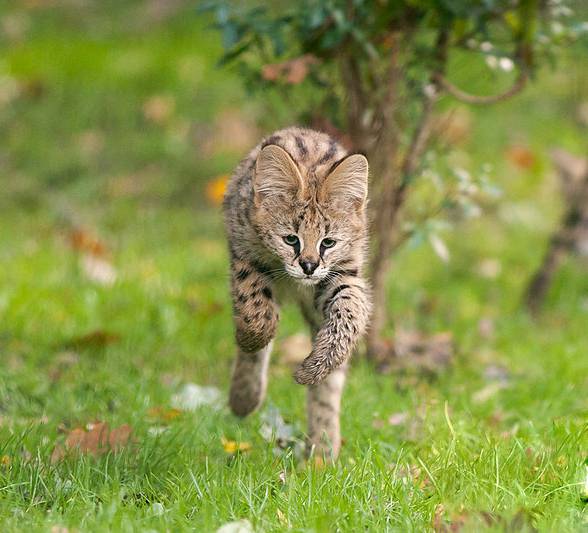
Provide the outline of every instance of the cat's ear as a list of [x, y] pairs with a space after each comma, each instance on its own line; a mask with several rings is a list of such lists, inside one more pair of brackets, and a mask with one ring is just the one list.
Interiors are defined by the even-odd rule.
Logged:
[[368, 189], [368, 162], [365, 156], [358, 154], [353, 154], [343, 159], [326, 178], [321, 188], [320, 195], [320, 199], [326, 203], [334, 203], [340, 206], [349, 206], [359, 209], [364, 207], [366, 202]]
[[261, 150], [257, 158], [255, 170], [254, 184], [255, 200], [259, 203], [268, 198], [281, 196], [287, 198], [294, 198], [302, 195], [304, 187], [304, 183], [297, 165], [286, 151], [277, 145], [268, 145]]

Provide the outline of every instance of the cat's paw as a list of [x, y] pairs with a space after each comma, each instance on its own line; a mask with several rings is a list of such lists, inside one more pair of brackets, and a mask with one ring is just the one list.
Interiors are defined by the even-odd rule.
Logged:
[[294, 379], [298, 384], [307, 385], [314, 385], [319, 383], [325, 379], [332, 369], [327, 363], [327, 360], [323, 357], [318, 356], [314, 353], [311, 353], [301, 364], [294, 374]]

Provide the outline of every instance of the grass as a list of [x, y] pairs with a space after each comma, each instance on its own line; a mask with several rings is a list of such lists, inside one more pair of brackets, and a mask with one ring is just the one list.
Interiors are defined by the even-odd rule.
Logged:
[[[226, 253], [219, 212], [203, 200], [203, 186], [209, 177], [229, 171], [242, 152], [221, 147], [205, 153], [198, 141], [227, 106], [254, 117], [261, 104], [245, 98], [232, 75], [212, 68], [218, 45], [200, 26], [189, 6], [164, 22], [144, 17], [138, 3], [108, 3], [41, 8], [4, 4], [0, 16], [25, 20], [25, 34], [15, 41], [4, 37], [0, 73], [20, 83], [21, 95], [0, 109], [1, 150], [0, 275], [0, 521], [3, 531], [50, 531], [54, 525], [80, 531], [213, 531], [226, 522], [246, 518], [260, 531], [430, 530], [434, 524], [468, 531], [501, 530], [580, 531], [588, 527], [588, 511], [580, 496], [588, 448], [588, 362], [586, 340], [588, 283], [583, 262], [571, 258], [559, 274], [541, 320], [533, 321], [520, 308], [520, 292], [539, 260], [560, 208], [546, 152], [556, 143], [580, 151], [585, 135], [570, 118], [588, 76], [573, 56], [564, 61], [575, 67], [544, 73], [522, 97], [494, 108], [472, 111], [473, 130], [452, 156], [473, 170], [489, 160], [505, 196], [481, 218], [460, 223], [447, 237], [453, 259], [446, 266], [426, 246], [404, 248], [396, 259], [389, 287], [390, 305], [400, 327], [453, 332], [457, 349], [454, 365], [435, 379], [375, 374], [362, 360], [355, 361], [345, 394], [342, 421], [345, 444], [338, 465], [317, 470], [288, 453], [278, 455], [260, 433], [261, 415], [238, 421], [227, 410], [204, 407], [168, 421], [154, 420], [152, 408], [168, 409], [183, 384], [192, 382], [227, 389], [233, 350]], [[49, 457], [68, 431], [96, 420], [133, 426], [133, 443], [120, 453], [93, 457], [81, 454], [53, 465]], [[93, 229], [108, 244], [119, 278], [113, 287], [89, 281], [67, 239], [68, 219]], [[277, 353], [272, 362], [268, 403], [299, 428], [304, 428], [304, 394]], [[163, 122], [145, 121], [142, 109], [148, 98], [172, 95], [176, 107]], [[504, 155], [514, 142], [529, 147], [536, 161], [529, 169], [513, 166]], [[304, 329], [294, 309], [286, 309], [278, 335], [281, 340]], [[250, 443], [251, 451], [232, 456], [223, 449], [221, 438]], [[93, 331], [114, 335], [110, 343], [70, 342]], [[494, 386], [487, 370], [498, 365], [508, 378], [507, 387]], [[385, 422], [392, 413], [408, 413], [408, 421], [395, 426]], [[490, 259], [499, 267], [493, 275], [481, 275], [479, 266]], [[490, 319], [495, 332], [480, 334], [479, 319]]]

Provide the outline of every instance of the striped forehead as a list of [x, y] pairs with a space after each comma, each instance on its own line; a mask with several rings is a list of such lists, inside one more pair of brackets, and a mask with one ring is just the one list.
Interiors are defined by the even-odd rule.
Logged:
[[283, 136], [278, 135], [267, 140], [268, 144], [270, 141], [280, 145], [289, 153], [296, 162], [302, 173], [307, 175], [308, 179], [323, 175], [331, 168], [333, 164], [344, 156], [346, 152], [338, 142], [326, 134], [314, 132], [311, 134], [302, 130], [294, 130]]
[[330, 223], [329, 219], [325, 216], [314, 202], [308, 202], [297, 214], [294, 224], [294, 228], [297, 233], [311, 239], [315, 238], [329, 231]]

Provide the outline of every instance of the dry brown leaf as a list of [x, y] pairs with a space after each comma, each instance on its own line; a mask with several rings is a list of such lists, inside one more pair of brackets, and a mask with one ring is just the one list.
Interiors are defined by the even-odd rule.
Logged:
[[528, 170], [534, 167], [537, 163], [537, 159], [535, 155], [528, 146], [520, 145], [512, 145], [507, 149], [506, 154], [507, 159], [516, 166], [524, 170]]
[[147, 413], [149, 417], [158, 421], [163, 422], [167, 422], [172, 421], [178, 418], [183, 414], [182, 410], [175, 408], [154, 407], [149, 409]]
[[51, 456], [51, 462], [56, 463], [71, 453], [79, 453], [96, 457], [112, 451], [117, 452], [126, 447], [131, 442], [132, 429], [127, 423], [111, 430], [107, 423], [98, 421], [90, 423], [85, 428], [76, 428], [70, 431], [67, 436], [63, 445], [58, 444], [55, 448]]
[[75, 337], [64, 343], [64, 347], [71, 349], [93, 349], [102, 348], [108, 345], [116, 342], [120, 340], [120, 335], [103, 330], [96, 330], [78, 337]]
[[394, 371], [413, 371], [434, 376], [448, 368], [452, 362], [455, 352], [452, 332], [443, 332], [431, 335], [427, 335], [421, 332], [403, 330], [399, 329], [396, 333], [393, 343], [387, 349], [383, 347], [380, 359], [379, 370], [384, 373]]
[[309, 53], [304, 55], [281, 63], [268, 64], [262, 67], [261, 75], [263, 79], [270, 81], [283, 81], [289, 84], [299, 84], [306, 78], [310, 70], [311, 65], [319, 63], [319, 59]]
[[104, 242], [98, 238], [95, 234], [85, 228], [78, 227], [71, 230], [68, 235], [68, 240], [71, 247], [76, 251], [85, 254], [97, 257], [108, 257], [108, 250]]

